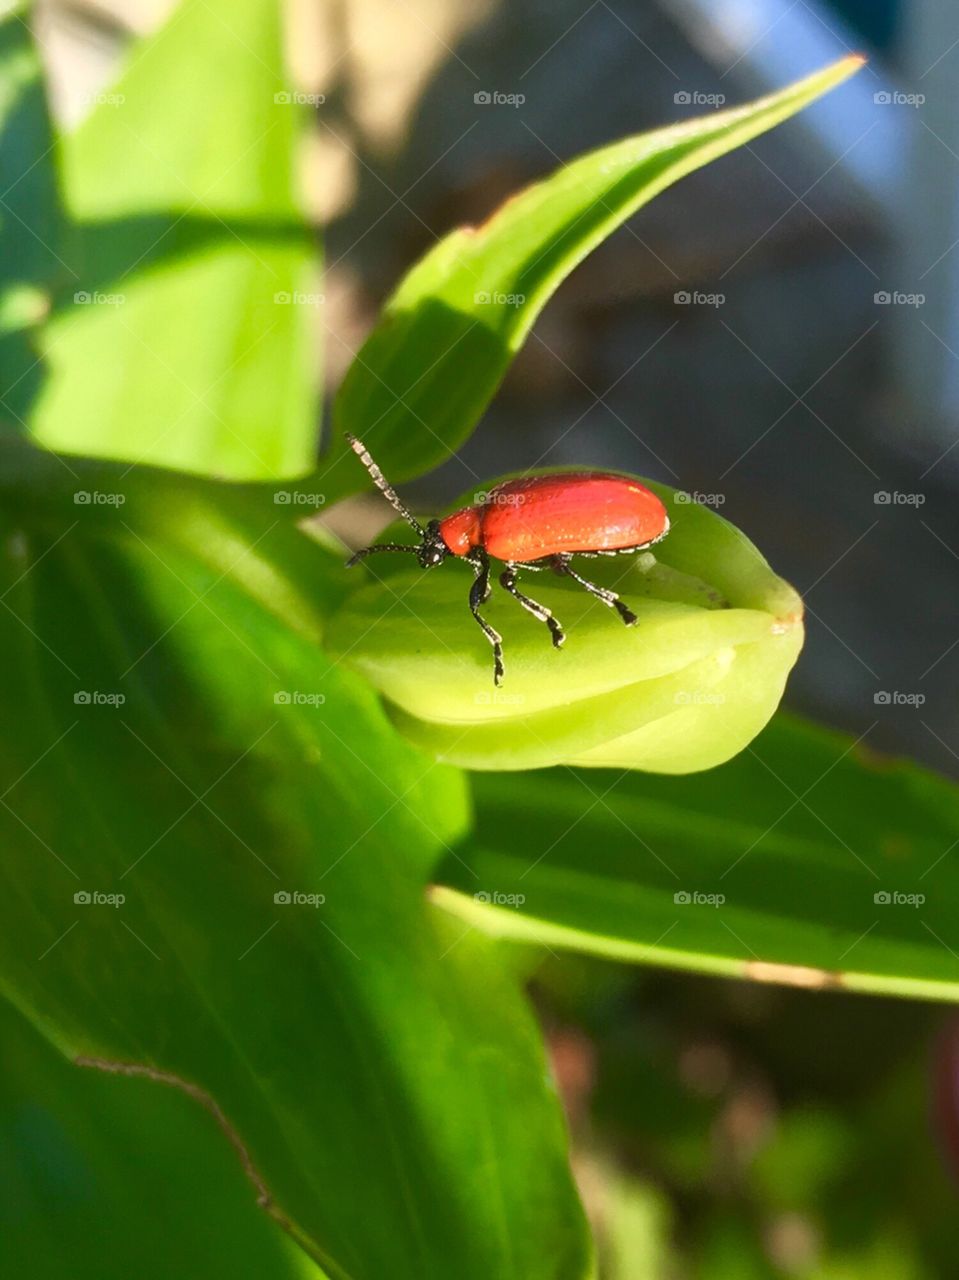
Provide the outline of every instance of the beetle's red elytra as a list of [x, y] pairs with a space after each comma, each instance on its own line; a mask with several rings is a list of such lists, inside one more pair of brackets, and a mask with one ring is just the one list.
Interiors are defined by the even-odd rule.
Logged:
[[540, 475], [507, 481], [488, 492], [481, 504], [458, 511], [440, 521], [440, 533], [451, 553], [462, 557], [481, 546], [493, 559], [524, 564], [554, 555], [630, 551], [661, 539], [669, 528], [665, 507], [657, 496], [633, 478], [608, 473], [580, 472]]
[[505, 563], [499, 584], [549, 629], [554, 647], [560, 648], [566, 635], [549, 609], [523, 594], [517, 587], [518, 571], [550, 569], [570, 578], [619, 614], [625, 625], [635, 625], [638, 619], [615, 592], [586, 580], [571, 567], [572, 555], [596, 556], [640, 551], [660, 541], [670, 532], [667, 511], [659, 497], [633, 477], [603, 472], [554, 473], [509, 480], [493, 488], [475, 505], [463, 508], [440, 520], [430, 520], [425, 528], [415, 519], [386, 480], [361, 441], [348, 433], [345, 437], [386, 499], [420, 536], [419, 544], [377, 544], [357, 551], [347, 563], [350, 567], [366, 556], [379, 551], [414, 553], [423, 568], [433, 567], [451, 555], [470, 563], [475, 575], [468, 599], [471, 612], [494, 650], [494, 683], [499, 686], [504, 674], [502, 638], [479, 613], [479, 606], [490, 597], [490, 557]]

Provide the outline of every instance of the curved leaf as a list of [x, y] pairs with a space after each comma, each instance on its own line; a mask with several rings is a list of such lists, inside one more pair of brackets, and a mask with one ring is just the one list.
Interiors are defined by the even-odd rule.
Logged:
[[675, 181], [787, 119], [856, 71], [864, 60], [848, 57], [786, 88], [745, 106], [627, 138], [577, 158], [547, 178], [512, 196], [482, 227], [463, 227], [446, 236], [408, 273], [386, 305], [380, 320], [350, 369], [334, 405], [333, 460], [322, 469], [326, 483], [340, 495], [363, 487], [363, 473], [346, 459], [342, 431], [361, 436], [391, 479], [398, 480], [421, 474], [441, 462], [470, 435], [546, 301], [577, 264], [638, 209]]
[[268, 0], [237, 5], [218, 0], [183, 0], [157, 34], [134, 46], [127, 69], [77, 131], [62, 138], [64, 194], [73, 225], [60, 251], [71, 269], [40, 342], [47, 373], [29, 423], [34, 437], [48, 448], [179, 467], [239, 479], [303, 473], [314, 461], [317, 430], [317, 330], [316, 253], [292, 195], [294, 146], [303, 115], [290, 99], [281, 51], [280, 6]]
[[945, 1000], [959, 1000], [959, 935], [954, 907], [959, 888], [959, 807], [956, 787], [915, 765], [876, 757], [845, 736], [780, 715], [748, 751], [718, 769], [683, 779], [557, 770], [517, 780], [501, 774], [474, 777], [477, 829], [474, 841], [442, 864], [436, 899], [477, 926], [495, 933], [636, 961], [811, 987], [846, 989]]

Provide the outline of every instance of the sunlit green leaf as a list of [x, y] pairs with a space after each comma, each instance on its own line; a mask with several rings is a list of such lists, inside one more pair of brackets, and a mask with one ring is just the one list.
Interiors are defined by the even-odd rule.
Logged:
[[954, 906], [959, 887], [959, 807], [956, 787], [917, 766], [875, 757], [849, 739], [790, 718], [778, 718], [751, 748], [721, 768], [682, 779], [559, 770], [521, 778], [477, 774], [473, 782], [478, 824], [473, 842], [441, 867], [439, 897], [459, 915], [494, 932], [626, 959], [797, 985], [959, 1000], [959, 939]]
[[30, 424], [37, 439], [50, 448], [177, 466], [215, 475], [245, 478], [303, 473], [313, 462], [317, 425], [315, 370], [321, 324], [313, 250], [293, 198], [293, 159], [302, 110], [291, 102], [281, 54], [279, 6], [266, 0], [237, 5], [221, 0], [183, 0], [159, 33], [132, 49], [126, 72], [102, 93], [93, 114], [62, 142], [65, 196], [73, 225], [66, 253], [71, 270], [42, 343], [47, 375]]
[[54, 458], [36, 454], [4, 506], [0, 651], [0, 707], [13, 732], [3, 741], [3, 890], [0, 894], [0, 989], [65, 1055], [103, 1070], [174, 1078], [220, 1114], [270, 1210], [335, 1278], [509, 1277], [578, 1280], [587, 1270], [585, 1235], [566, 1162], [562, 1121], [548, 1086], [536, 1029], [493, 942], [470, 935], [424, 899], [431, 864], [466, 831], [463, 779], [415, 751], [392, 730], [372, 689], [325, 654], [321, 641], [326, 613], [342, 588], [340, 562], [285, 521], [236, 518], [202, 499], [202, 485], [117, 485], [55, 508], [62, 470]]

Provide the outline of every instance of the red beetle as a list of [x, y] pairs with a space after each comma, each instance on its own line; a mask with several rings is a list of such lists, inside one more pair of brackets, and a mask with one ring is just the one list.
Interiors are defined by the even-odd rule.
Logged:
[[654, 493], [632, 477], [603, 472], [569, 472], [526, 477], [504, 482], [486, 493], [483, 501], [422, 527], [400, 500], [361, 441], [347, 433], [346, 438], [378, 488], [421, 538], [418, 545], [378, 544], [360, 550], [347, 561], [348, 568], [375, 551], [413, 552], [423, 568], [435, 566], [451, 555], [469, 562], [476, 575], [468, 597], [471, 612], [494, 649], [494, 684], [499, 685], [503, 677], [502, 638], [479, 613], [479, 607], [490, 596], [490, 556], [506, 564], [498, 582], [533, 616], [547, 625], [556, 649], [566, 641], [564, 631], [549, 609], [524, 595], [517, 587], [518, 571], [551, 569], [576, 581], [587, 591], [617, 612], [626, 625], [636, 625], [637, 617], [613, 591], [586, 580], [571, 567], [571, 555], [599, 556], [642, 550], [662, 540], [669, 531], [669, 519], [663, 503]]

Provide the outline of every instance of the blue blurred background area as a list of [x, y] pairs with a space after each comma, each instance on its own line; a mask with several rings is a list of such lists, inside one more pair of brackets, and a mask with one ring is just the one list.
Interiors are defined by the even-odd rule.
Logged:
[[835, 0], [832, 8], [873, 48], [893, 57], [895, 56], [895, 46], [903, 5], [902, 0]]

